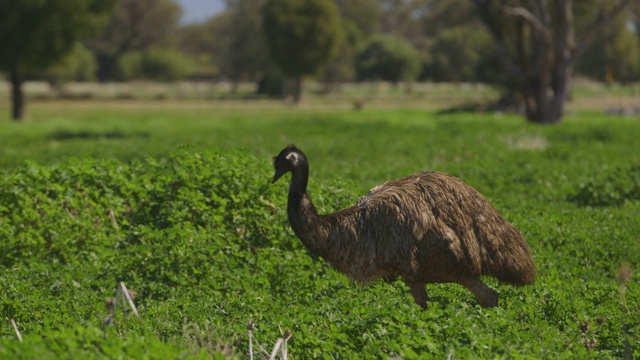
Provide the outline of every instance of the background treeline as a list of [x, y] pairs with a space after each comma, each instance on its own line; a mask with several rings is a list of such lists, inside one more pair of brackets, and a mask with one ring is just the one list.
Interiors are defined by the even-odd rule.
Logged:
[[[233, 82], [257, 82], [260, 91], [278, 94], [281, 90], [282, 76], [274, 65], [266, 42], [263, 11], [266, 0], [227, 0], [227, 9], [202, 23], [180, 24], [181, 8], [175, 0], [119, 0], [115, 5], [107, 24], [99, 33], [81, 41], [63, 61], [46, 70], [31, 74], [30, 78], [47, 80], [54, 84], [69, 81], [191, 80], [227, 80]], [[337, 52], [331, 61], [313, 76], [329, 88], [337, 83], [364, 80], [386, 80], [394, 82], [405, 80], [449, 82], [487, 82], [496, 78], [497, 53], [494, 49], [493, 40], [480, 18], [473, 2], [466, 0], [437, 1], [423, 0], [335, 0], [340, 16], [339, 27], [340, 39]], [[633, 82], [640, 80], [640, 6], [633, 5], [597, 34], [575, 65], [576, 74], [600, 81]], [[574, 5], [576, 24], [602, 9], [592, 1], [582, 1]]]
[[640, 0], [566, 0], [550, 2], [543, 0], [452, 0], [447, 2], [422, 0], [228, 0], [226, 9], [202, 24], [180, 25], [181, 7], [173, 0], [49, 0], [38, 2], [0, 1], [0, 49], [0, 71], [6, 71], [12, 90], [12, 118], [24, 119], [24, 99], [22, 85], [26, 79], [45, 78], [55, 85], [70, 80], [126, 81], [143, 79], [160, 81], [195, 80], [224, 80], [233, 84], [232, 93], [240, 82], [254, 82], [258, 93], [281, 97], [291, 95], [295, 103], [300, 99], [303, 79], [314, 78], [330, 90], [337, 84], [356, 81], [383, 81], [409, 84], [415, 81], [464, 82], [486, 82], [497, 88], [502, 95], [500, 103], [517, 110], [529, 121], [539, 123], [558, 123], [565, 113], [564, 103], [572, 94], [571, 79], [577, 74], [612, 83], [628, 83], [640, 80]]

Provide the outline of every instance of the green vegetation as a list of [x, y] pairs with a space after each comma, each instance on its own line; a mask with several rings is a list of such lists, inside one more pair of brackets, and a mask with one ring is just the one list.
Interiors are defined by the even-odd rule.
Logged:
[[292, 95], [297, 103], [301, 95], [301, 84], [303, 76], [314, 75], [326, 64], [335, 57], [342, 34], [340, 16], [335, 3], [330, 0], [309, 0], [301, 2], [296, 0], [267, 0], [264, 9], [263, 27], [269, 50], [270, 57], [281, 72], [293, 78], [296, 84]]
[[[0, 46], [3, 50], [3, 54], [0, 58], [0, 71], [6, 72], [12, 85], [12, 118], [17, 119], [22, 119], [24, 115], [24, 103], [22, 86], [25, 79], [30, 73], [45, 69], [62, 61], [73, 62], [67, 56], [74, 48], [76, 42], [91, 34], [102, 22], [104, 17], [108, 16], [115, 0], [97, 1], [52, 0], [44, 1], [21, 1], [9, 0], [0, 2]], [[75, 55], [84, 56], [81, 52], [76, 51]]]
[[[100, 33], [86, 41], [87, 46], [94, 54], [97, 67], [97, 77], [101, 82], [110, 81], [122, 57], [129, 53], [139, 53], [144, 52], [151, 47], [166, 43], [170, 36], [176, 31], [181, 11], [180, 6], [172, 0], [121, 0], [116, 3], [107, 23], [100, 29]], [[125, 79], [130, 81], [131, 77], [144, 78], [149, 75], [148, 69], [143, 71], [120, 74], [122, 76], [132, 76]], [[150, 66], [155, 66], [153, 61]]]
[[143, 79], [167, 82], [183, 79], [193, 66], [191, 59], [180, 52], [174, 50], [157, 48], [153, 48], [140, 52], [133, 52], [123, 55], [116, 70], [116, 76], [125, 79]]
[[[247, 323], [255, 322], [254, 336], [270, 350], [283, 329], [293, 330], [287, 347], [291, 358], [640, 358], [640, 287], [635, 272], [640, 261], [640, 174], [637, 119], [574, 110], [560, 125], [541, 127], [521, 122], [516, 115], [442, 112], [416, 107], [396, 108], [378, 103], [353, 112], [348, 103], [328, 105], [317, 99], [295, 108], [273, 102], [148, 102], [33, 102], [28, 123], [12, 123], [0, 112], [0, 334], [0, 358], [169, 358], [248, 357]], [[434, 301], [426, 312], [417, 307], [402, 282], [357, 286], [322, 262], [310, 258], [287, 225], [285, 184], [269, 185], [272, 174], [271, 158], [287, 143], [295, 143], [307, 152], [311, 163], [310, 193], [320, 212], [331, 212], [350, 204], [371, 187], [388, 179], [427, 169], [452, 173], [479, 190], [526, 236], [532, 248], [539, 274], [535, 286], [516, 288], [488, 282], [500, 292], [501, 304], [496, 309], [481, 309], [468, 291], [456, 285], [432, 285], [428, 288]], [[135, 291], [140, 319], [119, 305], [111, 327], [101, 325], [108, 313], [104, 299], [114, 297], [119, 280]], [[14, 319], [25, 342], [20, 343], [10, 322]]]
[[414, 81], [420, 70], [420, 56], [411, 43], [404, 39], [393, 35], [377, 35], [372, 37], [363, 44], [356, 57], [355, 63], [357, 74], [359, 80], [380, 80], [389, 81], [395, 84], [401, 81]]
[[[309, 80], [321, 82], [325, 93], [333, 92], [356, 81], [383, 79], [396, 83], [400, 81], [426, 81], [491, 84], [502, 95], [499, 106], [524, 107], [527, 120], [544, 123], [558, 122], [565, 115], [564, 100], [570, 97], [571, 78], [574, 74], [611, 85], [637, 83], [640, 79], [640, 2], [628, 0], [591, 0], [579, 4], [514, 0], [508, 4], [488, 0], [410, 1], [388, 0], [224, 0], [225, 8], [202, 23], [181, 23], [181, 2], [177, 0], [106, 0], [100, 1], [54, 0], [8, 1], [0, 2], [0, 46], [8, 51], [0, 59], [0, 72], [11, 82], [14, 119], [24, 118], [22, 86], [28, 80], [46, 81], [56, 88], [48, 97], [69, 98], [64, 82], [87, 82], [97, 80], [102, 83], [140, 81], [180, 82], [195, 81], [205, 88], [229, 81], [235, 94], [277, 98], [292, 96], [295, 101], [300, 98], [302, 81], [309, 85]], [[254, 83], [249, 91], [237, 87], [246, 82]]]

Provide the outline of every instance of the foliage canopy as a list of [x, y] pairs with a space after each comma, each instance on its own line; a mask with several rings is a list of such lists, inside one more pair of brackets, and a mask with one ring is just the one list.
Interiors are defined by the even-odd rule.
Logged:
[[524, 107], [527, 120], [538, 123], [558, 123], [563, 116], [565, 101], [569, 96], [571, 87], [570, 83], [576, 61], [600, 30], [608, 26], [631, 4], [633, 0], [621, 0], [611, 1], [595, 0], [576, 4], [571, 0], [565, 0], [552, 2], [542, 1], [515, 1], [509, 4], [488, 0], [475, 0], [479, 16], [494, 40], [495, 48], [500, 65], [509, 79], [501, 84], [520, 96]]
[[101, 82], [110, 80], [119, 58], [128, 52], [133, 50], [142, 51], [167, 39], [168, 35], [176, 30], [181, 12], [179, 5], [172, 0], [120, 0], [117, 4], [107, 24], [99, 35], [86, 42], [88, 46], [94, 52], [98, 65], [98, 77]]
[[419, 55], [410, 42], [402, 38], [391, 35], [380, 34], [372, 36], [369, 40], [364, 43], [356, 56], [356, 67], [359, 80], [379, 80], [390, 81], [394, 83], [414, 80], [420, 71], [420, 59]]
[[0, 60], [0, 70], [9, 72], [15, 70], [26, 71], [44, 68], [57, 62], [72, 49], [76, 41], [83, 37], [93, 33], [103, 20], [107, 20], [103, 17], [111, 8], [116, 0], [5, 0], [0, 2], [0, 48], [4, 49]]
[[22, 89], [25, 73], [36, 70], [41, 70], [62, 60], [66, 54], [72, 50], [76, 41], [96, 30], [106, 14], [114, 4], [115, 0], [8, 0], [0, 2], [0, 47], [3, 51], [0, 57], [0, 71], [7, 71], [10, 75], [12, 90], [12, 117], [17, 120], [24, 118], [24, 98]]
[[332, 0], [267, 0], [264, 10], [263, 28], [267, 39], [271, 59], [285, 75], [293, 77], [296, 81], [294, 96], [297, 101], [300, 95], [300, 85], [302, 76], [309, 75], [316, 73], [329, 61], [336, 55], [342, 34], [342, 27], [338, 10], [336, 6]]

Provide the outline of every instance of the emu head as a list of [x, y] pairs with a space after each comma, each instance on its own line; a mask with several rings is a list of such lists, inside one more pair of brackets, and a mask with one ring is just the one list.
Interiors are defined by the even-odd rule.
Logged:
[[304, 154], [293, 144], [288, 146], [279, 153], [273, 160], [275, 171], [272, 183], [274, 183], [281, 177], [288, 172], [293, 172], [300, 162], [304, 160]]

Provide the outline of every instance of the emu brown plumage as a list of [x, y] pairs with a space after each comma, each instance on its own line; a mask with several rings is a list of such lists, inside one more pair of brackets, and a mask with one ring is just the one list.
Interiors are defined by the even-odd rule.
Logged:
[[419, 172], [375, 187], [352, 206], [332, 214], [319, 215], [306, 192], [310, 167], [304, 153], [292, 144], [279, 153], [274, 159], [275, 172], [272, 183], [288, 172], [292, 173], [288, 197], [288, 217], [293, 230], [311, 253], [322, 257], [335, 268], [362, 284], [381, 278], [388, 280], [401, 276], [410, 289], [416, 303], [426, 309], [429, 298], [425, 287], [426, 283], [459, 283], [473, 292], [483, 307], [498, 306], [498, 294], [480, 280], [480, 276], [492, 276], [503, 282], [515, 285], [533, 284], [535, 269], [528, 245], [520, 232], [503, 217], [479, 192], [455, 177], [440, 172]]

